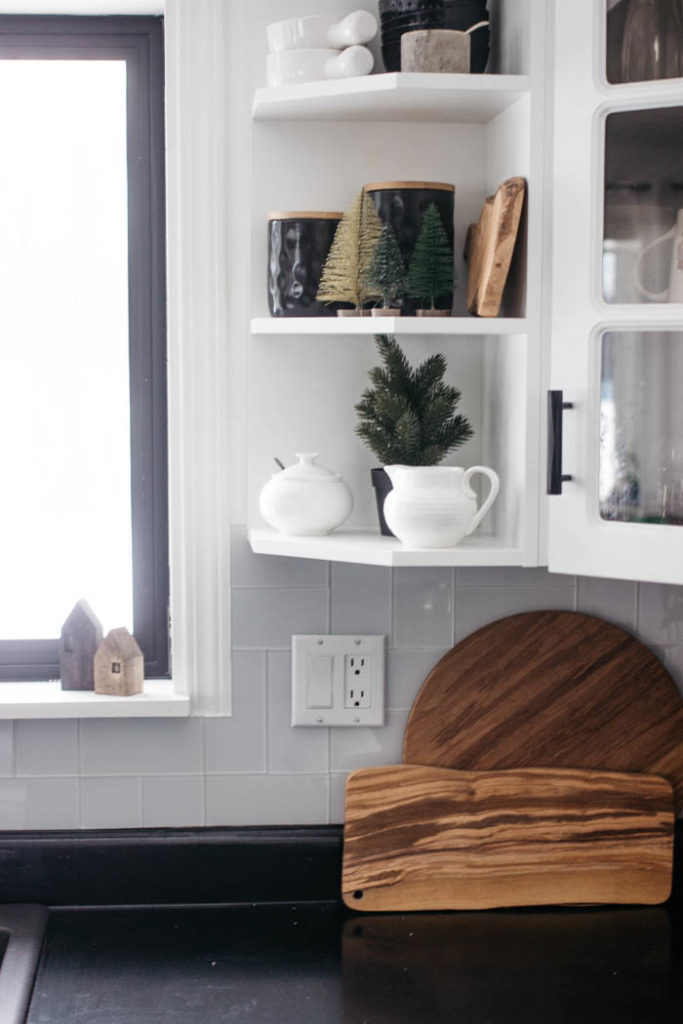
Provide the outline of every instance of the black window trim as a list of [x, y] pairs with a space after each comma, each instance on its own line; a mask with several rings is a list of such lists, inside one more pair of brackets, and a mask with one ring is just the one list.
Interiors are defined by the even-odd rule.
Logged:
[[[1, 15], [0, 20], [0, 59], [124, 59], [127, 71], [127, 114], [129, 283], [129, 339], [131, 423], [131, 468], [134, 634], [144, 652], [146, 678], [164, 678], [170, 675], [169, 602], [168, 455], [166, 366], [165, 147], [164, 116], [163, 18], [147, 16], [47, 16]], [[0, 640], [0, 681], [35, 681], [59, 678], [58, 639]], [[72, 609], [64, 609], [64, 620]]]

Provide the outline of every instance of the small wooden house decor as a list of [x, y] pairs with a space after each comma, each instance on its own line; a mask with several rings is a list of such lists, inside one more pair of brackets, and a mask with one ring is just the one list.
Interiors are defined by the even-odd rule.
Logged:
[[111, 630], [100, 644], [94, 657], [94, 688], [96, 693], [114, 696], [130, 696], [142, 693], [144, 676], [144, 656], [135, 639], [125, 627], [119, 627]]
[[86, 600], [81, 598], [74, 607], [62, 627], [59, 645], [59, 657], [61, 686], [63, 690], [93, 690], [94, 684], [93, 662], [94, 656], [102, 640], [103, 632], [101, 623]]

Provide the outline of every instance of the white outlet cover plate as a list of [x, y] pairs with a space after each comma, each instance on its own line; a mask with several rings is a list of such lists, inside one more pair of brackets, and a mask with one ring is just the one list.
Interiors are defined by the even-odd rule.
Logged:
[[[350, 726], [384, 726], [385, 686], [385, 635], [329, 635], [319, 634], [315, 635], [293, 635], [292, 640], [292, 726]], [[369, 707], [359, 708], [348, 708], [344, 706], [345, 683], [345, 660], [347, 655], [366, 657], [369, 668], [366, 685], [371, 690], [371, 702]], [[311, 660], [330, 658], [330, 707], [311, 707], [307, 705]]]

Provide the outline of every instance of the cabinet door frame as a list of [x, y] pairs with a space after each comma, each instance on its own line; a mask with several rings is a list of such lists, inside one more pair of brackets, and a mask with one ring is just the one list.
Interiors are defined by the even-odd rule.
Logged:
[[563, 399], [573, 406], [565, 411], [563, 430], [563, 472], [573, 478], [563, 485], [563, 494], [548, 497], [548, 564], [551, 571], [593, 576], [683, 583], [683, 528], [601, 520], [597, 504], [600, 379], [600, 337], [607, 331], [683, 331], [683, 304], [609, 304], [603, 299], [601, 265], [604, 201], [605, 123], [609, 113], [683, 105], [683, 79], [610, 85], [605, 78], [606, 3], [578, 0], [572, 4], [556, 3], [554, 110], [552, 287], [550, 388], [563, 391]]

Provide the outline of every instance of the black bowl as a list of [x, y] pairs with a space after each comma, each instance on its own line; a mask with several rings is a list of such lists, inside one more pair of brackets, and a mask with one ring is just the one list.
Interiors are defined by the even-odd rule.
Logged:
[[389, 32], [426, 28], [450, 27], [464, 30], [481, 21], [488, 21], [488, 15], [486, 11], [474, 13], [469, 10], [454, 9], [452, 10], [438, 10], [406, 15], [399, 15], [384, 22], [381, 27], [382, 38]]
[[[477, 23], [476, 21], [469, 24], [463, 24], [460, 19], [442, 18], [444, 19], [436, 19], [425, 22], [421, 22], [383, 29], [381, 35], [381, 39], [382, 43], [398, 40], [403, 33], [413, 31], [440, 29], [446, 29], [462, 31], [468, 30]], [[488, 27], [488, 21], [481, 28]]]
[[380, 0], [379, 7], [380, 19], [406, 13], [418, 13], [430, 10], [439, 10], [458, 7], [463, 8], [486, 9], [486, 0]]

